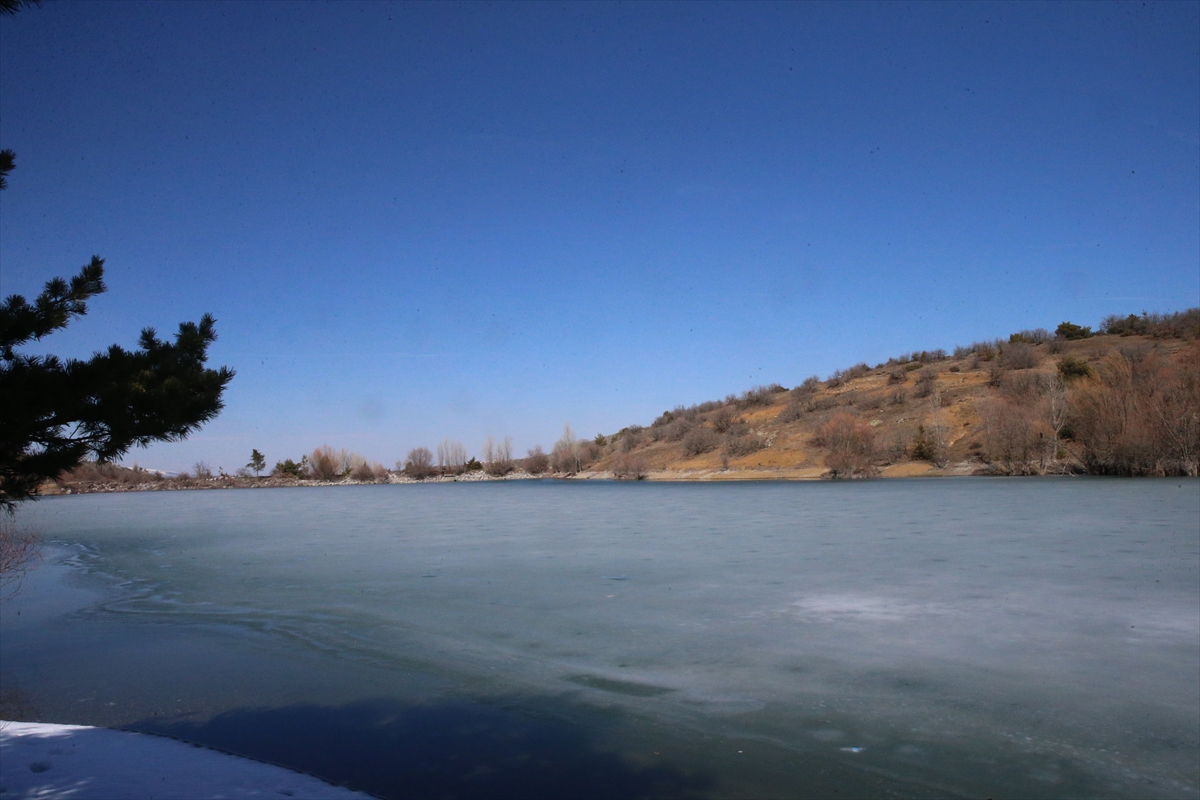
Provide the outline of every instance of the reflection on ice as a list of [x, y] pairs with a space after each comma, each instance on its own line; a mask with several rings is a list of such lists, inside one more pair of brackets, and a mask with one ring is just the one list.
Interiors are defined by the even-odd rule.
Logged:
[[898, 598], [888, 598], [870, 595], [848, 594], [829, 594], [804, 597], [793, 602], [796, 614], [805, 621], [820, 622], [890, 622], [897, 623], [910, 621], [916, 618], [943, 616], [955, 613], [945, 605], [930, 603], [917, 603]]

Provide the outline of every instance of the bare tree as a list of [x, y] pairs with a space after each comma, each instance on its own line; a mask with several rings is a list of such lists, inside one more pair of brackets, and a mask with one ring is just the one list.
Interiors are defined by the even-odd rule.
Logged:
[[935, 391], [930, 395], [929, 402], [930, 415], [927, 428], [929, 441], [931, 446], [931, 462], [940, 469], [946, 466], [948, 457], [949, 441], [949, 425], [941, 405], [941, 397], [940, 392]]
[[578, 472], [581, 467], [581, 460], [579, 452], [578, 442], [569, 423], [565, 423], [563, 435], [554, 445], [550, 458], [553, 469], [558, 473], [571, 474]]
[[[26, 530], [19, 530], [12, 514], [0, 512], [0, 600], [10, 597], [16, 593], [25, 574], [37, 565], [41, 558], [38, 536]], [[14, 584], [17, 585], [5, 594], [3, 590]]]
[[1049, 377], [1046, 387], [1046, 405], [1049, 427], [1052, 434], [1051, 442], [1043, 458], [1042, 469], [1043, 475], [1053, 465], [1057, 470], [1061, 434], [1068, 420], [1069, 408], [1065, 384], [1062, 376], [1056, 373]]
[[415, 479], [424, 479], [434, 473], [433, 462], [433, 453], [426, 447], [417, 447], [410, 450], [402, 468], [403, 472], [408, 476]]
[[463, 472], [467, 459], [466, 447], [459, 441], [453, 441], [446, 437], [438, 447], [438, 466], [445, 472], [459, 474]]
[[511, 437], [507, 436], [497, 444], [490, 435], [484, 444], [485, 469], [490, 475], [501, 476], [513, 470]]

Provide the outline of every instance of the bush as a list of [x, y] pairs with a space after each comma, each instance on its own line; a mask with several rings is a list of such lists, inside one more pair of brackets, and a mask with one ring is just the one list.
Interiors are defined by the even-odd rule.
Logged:
[[332, 481], [343, 476], [349, 467], [349, 455], [345, 450], [337, 451], [327, 444], [315, 449], [308, 457], [309, 473], [314, 479], [322, 481]]
[[273, 470], [272, 474], [277, 477], [290, 477], [298, 479], [303, 478], [307, 469], [307, 458], [305, 455], [299, 463], [289, 459], [276, 463]]
[[688, 433], [683, 440], [683, 449], [686, 456], [692, 457], [697, 456], [715, 449], [720, 443], [720, 438], [716, 432], [710, 429], [702, 427], [697, 427]]
[[869, 374], [871, 370], [870, 366], [864, 362], [860, 362], [846, 370], [843, 374], [843, 379], [849, 381]]
[[805, 406], [798, 402], [792, 400], [782, 409], [776, 419], [782, 423], [788, 423], [796, 421], [804, 417], [806, 413]]
[[1081, 458], [1090, 473], [1121, 475], [1196, 475], [1200, 460], [1200, 344], [1185, 351], [1178, 363], [1172, 363], [1159, 354], [1150, 354], [1138, 363], [1113, 353], [1099, 364], [1093, 377], [1083, 381], [1072, 390], [1069, 423], [1073, 437], [1082, 449]]
[[1010, 343], [1017, 343], [1040, 344], [1048, 342], [1052, 339], [1051, 333], [1043, 327], [1031, 330], [1024, 330], [1010, 335], [1009, 340]]
[[767, 386], [757, 386], [745, 392], [737, 401], [736, 406], [743, 409], [752, 407], [769, 405], [774, 394], [786, 391], [783, 387], [778, 384], [771, 384]]
[[1056, 328], [1055, 335], [1059, 338], [1069, 340], [1077, 340], [1089, 338], [1093, 335], [1090, 327], [1081, 326], [1065, 321]]
[[1136, 335], [1147, 335], [1156, 338], [1184, 338], [1200, 336], [1200, 308], [1192, 308], [1171, 314], [1151, 314], [1144, 312], [1140, 317], [1133, 314], [1123, 317], [1113, 315], [1102, 320], [1101, 332], [1123, 336]]
[[813, 440], [813, 444], [829, 449], [825, 462], [833, 477], [838, 478], [869, 475], [873, 473], [876, 453], [875, 430], [868, 424], [847, 413], [837, 413], [819, 429]]
[[753, 434], [731, 434], [726, 437], [722, 450], [723, 454], [729, 458], [736, 458], [749, 455], [762, 449], [766, 446], [764, 441], [758, 436]]
[[792, 390], [793, 397], [803, 397], [815, 393], [821, 386], [821, 381], [818, 376], [814, 375], [807, 378], [798, 386]]
[[727, 432], [732, 425], [737, 421], [737, 417], [729, 407], [722, 407], [713, 416], [711, 420], [714, 431], [720, 434]]
[[426, 447], [417, 447], [410, 450], [402, 468], [404, 474], [413, 479], [420, 480], [427, 478], [435, 474], [433, 453]]
[[1068, 381], [1078, 378], [1085, 378], [1092, 374], [1087, 361], [1068, 356], [1060, 360], [1058, 366], [1058, 373], [1064, 381]]
[[668, 441], [680, 441], [684, 439], [687, 434], [697, 426], [698, 421], [694, 419], [682, 417], [678, 417], [662, 428], [662, 438]]
[[381, 464], [377, 463], [372, 464], [363, 459], [351, 471], [350, 476], [357, 481], [367, 483], [382, 483], [387, 482], [388, 476], [388, 471]]
[[1035, 474], [1041, 471], [1041, 464], [1057, 455], [1049, 452], [1047, 448], [1054, 440], [1046, 415], [1040, 405], [1026, 401], [997, 398], [986, 403], [983, 408], [984, 424], [984, 449], [981, 455], [996, 469], [1007, 474]]
[[550, 463], [549, 457], [544, 453], [540, 445], [535, 445], [532, 449], [528, 450], [524, 465], [525, 470], [530, 474], [535, 475], [539, 475], [544, 473], [549, 469]]
[[936, 388], [938, 374], [935, 368], [926, 367], [920, 370], [917, 377], [915, 393], [917, 397], [922, 398], [930, 396]]
[[639, 456], [626, 453], [622, 453], [615, 459], [612, 469], [615, 478], [627, 480], [643, 480], [647, 475], [648, 469], [645, 461]]
[[616, 435], [618, 449], [622, 452], [628, 452], [633, 450], [644, 444], [647, 438], [643, 428], [637, 425], [633, 425], [623, 430]]
[[1017, 370], [1028, 369], [1036, 367], [1039, 359], [1035, 347], [1023, 341], [1007, 345], [1002, 352], [1002, 362], [1006, 368]]
[[887, 383], [890, 385], [901, 384], [905, 383], [907, 376], [907, 371], [900, 369], [892, 369], [888, 373]]

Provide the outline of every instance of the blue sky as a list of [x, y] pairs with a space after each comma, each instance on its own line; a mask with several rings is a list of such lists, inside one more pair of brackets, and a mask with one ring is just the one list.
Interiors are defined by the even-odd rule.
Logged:
[[0, 199], [0, 292], [33, 295], [49, 277], [72, 274], [95, 253], [107, 258], [108, 293], [92, 301], [88, 316], [43, 342], [45, 351], [80, 357], [115, 342], [131, 347], [143, 325], [167, 333], [208, 311], [219, 319], [210, 363], [237, 369], [222, 416], [186, 442], [133, 451], [125, 461], [176, 471], [201, 459], [232, 472], [258, 447], [272, 463], [329, 442], [391, 465], [413, 447], [454, 437], [477, 453], [485, 436], [512, 436], [518, 453], [556, 441], [565, 421], [586, 436], [652, 420], [661, 411], [776, 381], [787, 386], [856, 363], [1071, 321], [1095, 326], [1106, 313], [1176, 310], [1200, 304], [1200, 3], [499, 4], [58, 2], [0, 19], [0, 146], [17, 151], [17, 167]]

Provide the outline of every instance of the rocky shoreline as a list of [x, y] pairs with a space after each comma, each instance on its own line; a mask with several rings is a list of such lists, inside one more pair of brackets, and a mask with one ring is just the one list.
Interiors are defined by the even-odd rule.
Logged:
[[[519, 470], [498, 476], [479, 471], [451, 475], [439, 475], [416, 479], [400, 473], [390, 473], [384, 481], [360, 481], [348, 477], [337, 481], [324, 481], [282, 476], [249, 477], [224, 475], [207, 478], [162, 477], [143, 471], [137, 480], [124, 476], [120, 480], [47, 482], [40, 487], [38, 494], [44, 496], [129, 492], [347, 486], [509, 481], [518, 480], [634, 480], [620, 477], [608, 470], [587, 470], [571, 474], [542, 473], [537, 475]], [[635, 479], [656, 482], [736, 482], [773, 480], [794, 481], [827, 480], [830, 472], [821, 467], [794, 468], [653, 470]], [[883, 468], [876, 477], [891, 478], [983, 476], [1000, 474], [982, 462], [971, 460], [952, 463], [940, 468], [923, 462], [907, 462]]]

